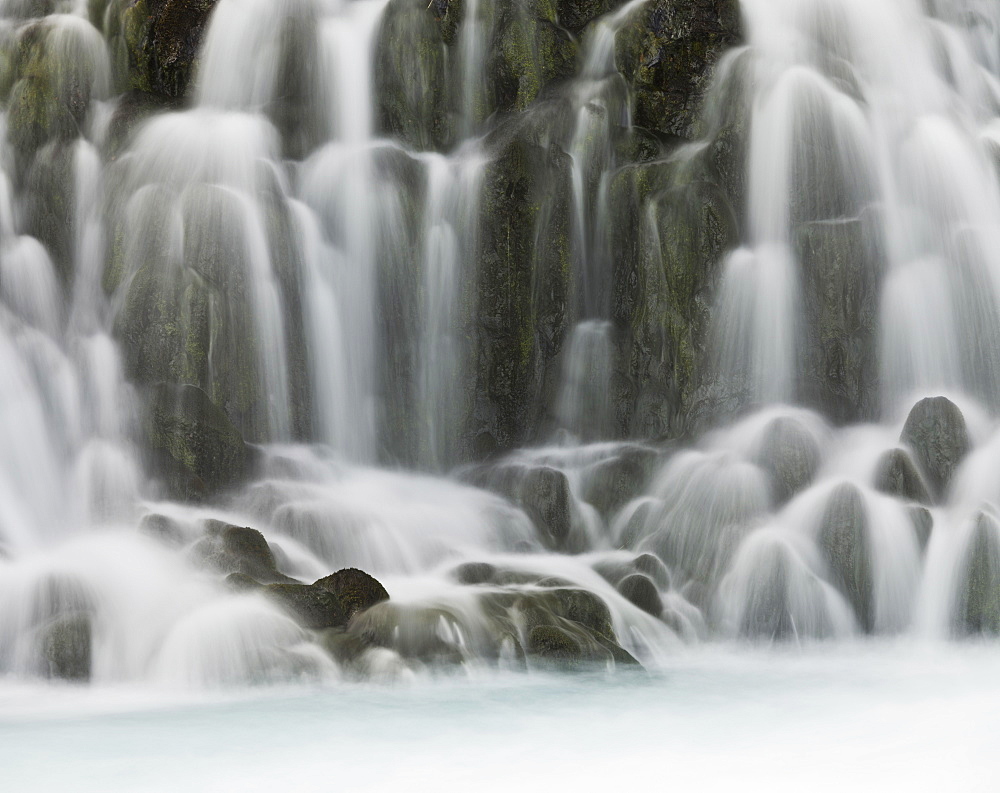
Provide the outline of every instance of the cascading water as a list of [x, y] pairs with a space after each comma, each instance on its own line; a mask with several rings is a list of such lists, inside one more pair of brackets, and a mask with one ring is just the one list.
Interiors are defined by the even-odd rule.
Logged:
[[[910, 0], [743, 0], [744, 44], [722, 55], [733, 21], [712, 5], [706, 41], [692, 38], [703, 2], [606, 2], [595, 12], [512, 3], [381, 0], [219, 0], [207, 18], [188, 93], [155, 82], [184, 54], [129, 39], [142, 24], [159, 25], [170, 2], [112, 3], [48, 14], [50, 4], [6, 3], [0, 37], [0, 363], [0, 673], [17, 683], [43, 676], [201, 688], [294, 680], [408, 679], [428, 670], [666, 667], [690, 646], [718, 640], [797, 644], [872, 635], [942, 638], [1000, 634], [1000, 493], [996, 480], [1000, 378], [1000, 12], [989, 2], [918, 3]], [[374, 576], [390, 597], [355, 607], [350, 593], [307, 584], [352, 566]], [[407, 90], [396, 91], [385, 64], [414, 72]], [[645, 128], [666, 107], [691, 119]], [[515, 449], [519, 439], [553, 439], [552, 445]], [[700, 58], [693, 82], [677, 63]], [[391, 48], [399, 30], [418, 42]]]

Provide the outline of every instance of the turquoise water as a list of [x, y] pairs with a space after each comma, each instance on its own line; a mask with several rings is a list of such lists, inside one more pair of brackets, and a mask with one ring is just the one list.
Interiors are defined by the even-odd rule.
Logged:
[[1000, 789], [1000, 759], [996, 738], [1000, 722], [1000, 647], [974, 645], [941, 647], [883, 643], [777, 651], [711, 649], [687, 652], [658, 673], [568, 677], [487, 673], [420, 679], [405, 685], [346, 684], [214, 693], [0, 686], [0, 775], [9, 791], [160, 791], [609, 790], [622, 783], [666, 790], [821, 790], [994, 791]]

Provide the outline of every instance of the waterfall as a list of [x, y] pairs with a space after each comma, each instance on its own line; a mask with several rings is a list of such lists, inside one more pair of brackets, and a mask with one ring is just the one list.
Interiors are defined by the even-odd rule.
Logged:
[[[269, 682], [401, 679], [439, 667], [507, 669], [662, 667], [686, 644], [716, 641], [807, 644], [867, 635], [939, 639], [1000, 634], [1000, 428], [1000, 12], [989, 0], [743, 0], [741, 6], [698, 0], [565, 3], [386, 0], [219, 0], [173, 39], [165, 2], [5, 3], [0, 8], [0, 590], [0, 676], [207, 688]], [[376, 577], [390, 599], [357, 605], [319, 582], [352, 567]], [[328, 624], [315, 616], [316, 603], [338, 615]], [[281, 601], [306, 590], [311, 606]]]

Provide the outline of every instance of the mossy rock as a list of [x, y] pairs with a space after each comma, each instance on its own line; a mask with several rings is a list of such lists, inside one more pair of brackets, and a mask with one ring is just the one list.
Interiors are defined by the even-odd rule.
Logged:
[[593, 465], [583, 473], [582, 498], [595, 507], [605, 520], [609, 520], [627, 503], [642, 494], [649, 481], [659, 456], [655, 450], [638, 446], [626, 446], [614, 455]]
[[254, 467], [256, 456], [224, 412], [212, 402], [202, 389], [189, 385], [162, 384], [151, 389], [147, 399], [146, 446], [151, 456], [154, 470], [163, 477], [169, 494], [173, 497], [184, 500], [200, 500], [209, 498], [246, 481]]
[[348, 619], [380, 602], [391, 599], [382, 584], [372, 576], [356, 568], [345, 568], [316, 581], [314, 585], [325, 589], [336, 595], [344, 607]]
[[616, 42], [616, 59], [619, 68], [631, 86], [635, 97], [635, 123], [665, 135], [692, 139], [705, 94], [711, 82], [714, 67], [723, 51], [741, 42], [742, 35], [738, 0], [653, 0], [636, 11], [619, 31]]
[[195, 69], [202, 39], [217, 0], [112, 0], [105, 15], [105, 32], [112, 46], [116, 47], [115, 36], [119, 37], [118, 48], [126, 69], [128, 85], [134, 90], [175, 98], [185, 97]]

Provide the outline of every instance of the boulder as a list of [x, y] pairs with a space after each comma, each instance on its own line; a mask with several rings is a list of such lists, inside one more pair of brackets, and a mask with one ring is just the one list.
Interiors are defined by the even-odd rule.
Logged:
[[782, 505], [807, 487], [812, 481], [820, 464], [820, 450], [816, 440], [799, 421], [788, 417], [781, 417], [772, 421], [765, 430], [755, 460], [760, 467], [766, 471], [769, 477], [775, 504]]
[[659, 457], [655, 450], [637, 446], [629, 446], [623, 448], [618, 454], [597, 463], [586, 470], [583, 475], [582, 498], [594, 506], [606, 521], [619, 511], [624, 505], [643, 493]]
[[854, 485], [844, 483], [834, 490], [829, 499], [820, 527], [819, 542], [821, 550], [832, 574], [833, 581], [850, 603], [863, 630], [872, 632], [875, 618], [874, 580], [869, 542], [869, 519], [861, 493]]
[[915, 504], [908, 507], [908, 514], [913, 525], [914, 529], [921, 552], [926, 551], [934, 525], [933, 515], [926, 507]]
[[334, 627], [345, 627], [348, 621], [347, 613], [337, 596], [328, 590], [314, 585], [277, 583], [264, 586], [264, 593], [281, 606], [305, 628], [316, 630]]
[[40, 649], [46, 676], [76, 681], [84, 681], [90, 679], [92, 659], [92, 627], [90, 615], [77, 613], [58, 617], [40, 629]]
[[906, 500], [924, 504], [931, 504], [931, 496], [918, 468], [907, 449], [897, 448], [887, 451], [880, 457], [876, 469], [874, 486], [876, 490]]
[[389, 600], [389, 595], [382, 584], [369, 574], [355, 568], [346, 568], [318, 580], [313, 584], [335, 594], [343, 606], [348, 619], [360, 612], [380, 602]]
[[910, 410], [899, 439], [911, 449], [928, 481], [932, 495], [938, 500], [943, 499], [959, 465], [970, 451], [971, 446], [964, 416], [955, 404], [943, 396], [922, 399]]
[[663, 613], [663, 603], [655, 584], [646, 576], [640, 573], [636, 573], [627, 576], [617, 584], [617, 589], [620, 594], [634, 605], [652, 615], [658, 617]]
[[994, 636], [1000, 634], [1000, 524], [994, 515], [981, 512], [976, 516], [972, 535], [963, 561], [959, 587], [958, 612], [956, 621], [958, 632], [966, 634], [982, 634]]

